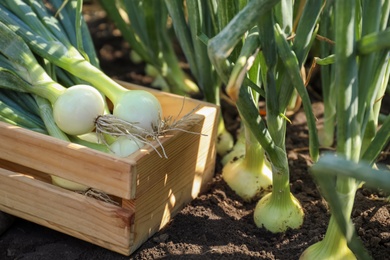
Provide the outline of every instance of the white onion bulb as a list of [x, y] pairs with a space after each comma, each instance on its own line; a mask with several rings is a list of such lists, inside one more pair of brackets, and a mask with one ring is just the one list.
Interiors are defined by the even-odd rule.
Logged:
[[150, 93], [146, 91], [140, 90], [134, 90], [123, 93], [116, 103], [113, 111], [113, 115], [119, 118], [128, 122], [136, 124], [136, 126], [140, 127], [152, 133], [154, 127], [158, 126], [162, 117], [162, 109], [160, 104], [157, 98]]
[[92, 87], [87, 85], [75, 85], [65, 90], [63, 94], [55, 101], [53, 108], [53, 114], [55, 122], [62, 131], [70, 135], [81, 135], [90, 132], [94, 129], [95, 125], [94, 121], [96, 117], [104, 113], [104, 107], [105, 103], [103, 98], [99, 91]]
[[120, 136], [110, 145], [110, 149], [111, 153], [116, 155], [120, 157], [126, 157], [138, 150], [144, 145], [140, 142], [132, 139], [130, 139], [125, 136]]

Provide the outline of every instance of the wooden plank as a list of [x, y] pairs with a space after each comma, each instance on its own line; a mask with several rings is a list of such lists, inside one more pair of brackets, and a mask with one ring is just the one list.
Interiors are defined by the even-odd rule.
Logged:
[[2, 169], [0, 169], [0, 210], [25, 219], [56, 230], [104, 247], [108, 247], [129, 248], [133, 237], [130, 233], [131, 226], [134, 219], [134, 209], [128, 208], [124, 209], [118, 206], [114, 205], [91, 198], [33, 179], [29, 176]]
[[200, 192], [205, 190], [214, 173], [216, 150], [215, 152], [216, 128], [216, 121], [218, 117], [219, 110], [215, 108], [205, 107], [200, 109], [197, 113], [204, 116], [203, 121], [190, 126], [188, 131], [192, 132], [206, 134], [204, 135], [181, 132], [175, 132], [174, 136], [164, 142], [164, 147], [168, 155], [168, 159], [161, 159], [159, 164], [149, 162], [159, 160], [155, 154], [145, 157], [139, 159], [137, 167], [136, 210], [134, 227], [135, 238], [130, 252], [133, 252], [152, 235], [165, 226], [172, 217], [183, 207], [197, 196]]
[[130, 189], [134, 186], [134, 175], [131, 173], [134, 162], [113, 156], [76, 144], [63, 141], [52, 137], [37, 133], [18, 127], [13, 126], [0, 122], [0, 159], [10, 161], [39, 171], [57, 176], [101, 190], [109, 194], [124, 198], [130, 199], [135, 192]]

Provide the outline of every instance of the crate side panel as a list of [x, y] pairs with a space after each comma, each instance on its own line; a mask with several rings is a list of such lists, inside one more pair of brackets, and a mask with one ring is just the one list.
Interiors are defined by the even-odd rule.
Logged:
[[60, 140], [24, 129], [16, 127], [0, 122], [0, 159], [6, 160], [46, 173], [51, 174], [104, 191], [105, 192], [120, 197], [130, 199], [131, 189], [134, 185], [134, 179], [131, 173], [131, 169], [134, 162], [117, 158], [79, 145]]
[[33, 179], [29, 176], [24, 174], [10, 171], [4, 169], [0, 169], [0, 209], [11, 214], [87, 241], [102, 246], [112, 245], [112, 247], [129, 248], [132, 238], [130, 231], [134, 218], [134, 209], [129, 208], [125, 209], [111, 204], [96, 200], [74, 192], [68, 191], [50, 184]]
[[218, 107], [212, 106], [204, 106], [196, 112], [197, 115], [201, 115], [205, 117], [201, 132], [205, 134], [200, 137], [196, 162], [196, 168], [194, 176], [193, 192], [192, 197], [197, 197], [200, 192], [203, 192], [207, 189], [210, 182], [214, 175], [215, 170], [216, 158], [216, 154], [217, 154], [215, 145], [217, 141], [218, 124], [219, 116], [220, 111]]
[[192, 126], [189, 131], [205, 134], [203, 135], [179, 132], [163, 144], [169, 157], [168, 159], [162, 159], [152, 156], [146, 157], [140, 160], [137, 168], [136, 210], [134, 227], [135, 231], [135, 240], [130, 252], [135, 251], [140, 245], [156, 232], [166, 225], [171, 218], [188, 203], [196, 197], [200, 192], [205, 190], [211, 180], [214, 173], [215, 161], [215, 153], [216, 123], [219, 110], [214, 107], [202, 107], [197, 113], [203, 116], [203, 120]]

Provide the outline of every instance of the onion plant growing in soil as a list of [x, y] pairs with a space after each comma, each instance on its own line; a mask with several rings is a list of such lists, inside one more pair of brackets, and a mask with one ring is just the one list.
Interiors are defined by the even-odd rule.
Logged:
[[109, 18], [114, 22], [116, 26], [121, 32], [124, 38], [129, 44], [134, 52], [139, 56], [141, 60], [147, 63], [147, 67], [156, 72], [165, 82], [163, 90], [180, 95], [187, 95], [195, 94], [199, 91], [197, 86], [184, 71], [179, 62], [179, 58], [175, 52], [168, 25], [168, 15], [167, 8], [164, 1], [142, 0], [129, 1], [117, 0], [99, 0], [99, 2], [106, 12]]
[[[334, 119], [336, 124], [336, 154], [341, 165], [343, 159], [350, 163], [365, 163], [373, 166], [377, 157], [389, 140], [389, 114], [378, 132], [378, 120], [382, 98], [388, 85], [390, 69], [389, 57], [390, 59], [389, 44], [383, 45], [379, 44], [390, 34], [388, 24], [390, 5], [390, 1], [331, 1], [327, 4], [324, 18], [325, 22], [334, 21], [334, 34], [324, 35], [330, 37], [334, 35], [335, 44], [334, 49], [334, 62], [328, 70], [329, 79], [325, 82], [329, 84], [323, 87], [328, 90], [324, 92], [326, 101], [336, 96], [335, 104], [326, 104], [325, 111], [330, 110], [329, 114], [335, 113]], [[336, 179], [324, 180], [323, 176], [316, 174], [320, 180], [320, 186], [327, 198], [332, 199], [332, 214], [327, 231], [323, 240], [311, 246], [302, 254], [301, 259], [327, 259], [331, 258], [354, 259], [361, 258], [369, 259], [368, 255], [353, 235], [355, 229], [351, 225], [350, 218], [356, 191], [365, 179], [370, 180], [369, 172], [366, 177], [354, 179], [352, 174], [339, 174]], [[323, 163], [313, 168], [314, 173], [324, 167]], [[384, 179], [388, 178], [389, 172], [381, 174]], [[323, 162], [329, 162], [330, 158], [326, 157]], [[338, 164], [332, 164], [336, 171]], [[332, 135], [327, 139], [332, 140]]]
[[[231, 91], [231, 96], [235, 96], [237, 107], [244, 124], [250, 131], [264, 149], [271, 165], [273, 186], [272, 192], [266, 195], [258, 202], [254, 214], [254, 219], [257, 226], [265, 228], [273, 232], [283, 232], [290, 228], [299, 228], [303, 222], [304, 213], [298, 200], [291, 194], [289, 186], [289, 167], [287, 161], [285, 142], [286, 124], [288, 120], [285, 115], [289, 103], [293, 96], [294, 88], [300, 94], [310, 127], [311, 155], [315, 161], [318, 156], [318, 143], [315, 126], [315, 121], [311, 108], [311, 104], [300, 73], [300, 68], [305, 61], [316, 33], [316, 25], [321, 11], [322, 3], [318, 1], [307, 1], [296, 28], [293, 27], [293, 4], [289, 1], [252, 1], [245, 6], [218, 35], [210, 40], [208, 45], [210, 58], [219, 73], [223, 75], [232, 71], [232, 63], [239, 63], [239, 61], [229, 61], [229, 53], [245, 34], [254, 28], [258, 31], [259, 67], [260, 87], [247, 76], [241, 77], [241, 84], [236, 81], [235, 86]], [[253, 91], [257, 91], [265, 99], [267, 112], [266, 121], [259, 113], [256, 98], [252, 95]], [[294, 42], [286, 40], [294, 34]], [[251, 55], [257, 55], [254, 51]], [[241, 73], [245, 75], [245, 70]]]
[[[271, 191], [272, 183], [272, 176], [271, 167], [269, 162], [265, 155], [265, 151], [256, 138], [249, 129], [247, 124], [244, 122], [241, 127], [239, 134], [238, 141], [231, 151], [222, 159], [226, 161], [222, 170], [223, 178], [229, 186], [233, 190], [245, 201], [252, 201], [260, 198]], [[226, 91], [233, 101], [237, 101], [237, 90], [242, 82], [243, 74], [247, 73], [246, 69], [250, 66], [248, 73], [248, 79], [255, 83], [256, 85], [260, 85], [260, 59], [256, 56], [258, 52], [259, 42], [259, 34], [257, 28], [255, 28], [246, 34], [241, 51], [233, 68], [228, 83], [227, 81]], [[260, 94], [253, 90], [251, 93], [255, 105], [259, 102]]]
[[[166, 0], [165, 3], [171, 18], [176, 37], [187, 61], [191, 72], [203, 94], [204, 100], [220, 106], [223, 97], [222, 84], [226, 84], [226, 76], [222, 78], [216, 71], [211, 61], [208, 56], [207, 47], [207, 40], [220, 32], [238, 11], [242, 9], [246, 1], [217, 1], [213, 2], [209, 1], [184, 1], [176, 0], [172, 1]], [[232, 134], [227, 131], [223, 115], [223, 111], [221, 111], [218, 126], [218, 134], [216, 146], [217, 152], [220, 156], [226, 155], [233, 147], [234, 142]], [[232, 56], [237, 56], [239, 52], [233, 51]]]

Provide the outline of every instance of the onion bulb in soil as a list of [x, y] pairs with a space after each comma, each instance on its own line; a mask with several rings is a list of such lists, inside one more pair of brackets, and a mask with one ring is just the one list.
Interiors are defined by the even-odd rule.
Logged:
[[247, 166], [247, 163], [245, 157], [241, 157], [227, 163], [223, 168], [222, 172], [222, 176], [225, 181], [233, 191], [245, 201], [252, 201], [261, 197], [265, 194], [271, 191], [272, 187], [272, 172], [268, 164], [264, 162], [255, 168]]
[[[295, 229], [299, 228], [303, 224], [304, 214], [303, 210], [299, 202], [291, 193], [288, 194], [273, 194], [273, 192], [264, 196], [257, 204], [254, 211], [254, 221], [257, 227], [263, 227], [268, 230], [274, 233], [285, 232], [288, 228]], [[287, 192], [285, 191], [281, 191], [281, 193]]]

